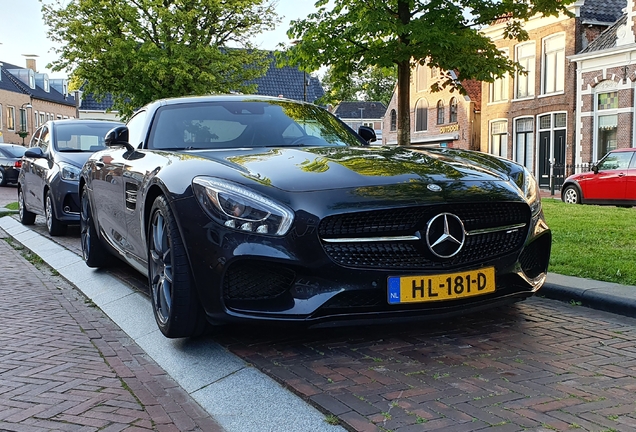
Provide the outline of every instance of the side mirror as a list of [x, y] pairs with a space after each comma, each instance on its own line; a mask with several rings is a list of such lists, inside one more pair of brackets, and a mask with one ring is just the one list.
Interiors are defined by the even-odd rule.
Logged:
[[594, 163], [592, 166], [592, 171], [595, 173], [593, 174], [598, 174], [599, 169], [598, 167], [598, 163]]
[[31, 158], [44, 158], [46, 157], [40, 147], [34, 147], [25, 151], [24, 156], [24, 157]]
[[358, 133], [367, 143], [374, 142], [378, 139], [377, 138], [374, 129], [370, 127], [366, 126], [360, 126], [358, 129]]
[[119, 126], [114, 128], [107, 132], [105, 136], [105, 145], [108, 147], [117, 147], [124, 146], [131, 151], [135, 150], [129, 142], [129, 131], [127, 126]]

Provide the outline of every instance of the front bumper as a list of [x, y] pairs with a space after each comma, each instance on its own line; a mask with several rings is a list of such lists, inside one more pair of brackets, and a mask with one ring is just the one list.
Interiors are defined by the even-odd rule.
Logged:
[[[179, 203], [178, 218], [200, 299], [211, 322], [241, 321], [256, 321], [298, 323], [309, 325], [332, 325], [344, 322], [353, 323], [378, 320], [395, 321], [418, 319], [433, 319], [468, 313], [524, 299], [536, 292], [545, 281], [551, 246], [551, 233], [541, 213], [531, 218], [519, 241], [519, 246], [500, 254], [496, 253], [487, 259], [475, 259], [471, 262], [448, 265], [441, 263], [437, 267], [410, 261], [407, 267], [379, 268], [372, 262], [365, 266], [369, 255], [351, 262], [344, 261], [327, 252], [319, 234], [318, 218], [299, 211], [295, 226], [285, 238], [266, 237], [229, 231], [211, 221], [202, 213], [194, 200], [184, 200]], [[389, 304], [387, 282], [390, 276], [434, 275], [480, 269], [486, 267], [495, 267], [496, 290], [492, 293], [460, 299], [430, 302]]]
[[58, 176], [50, 183], [50, 190], [53, 196], [56, 218], [65, 223], [70, 224], [78, 224], [80, 219], [79, 185], [79, 181], [70, 181], [62, 179]]

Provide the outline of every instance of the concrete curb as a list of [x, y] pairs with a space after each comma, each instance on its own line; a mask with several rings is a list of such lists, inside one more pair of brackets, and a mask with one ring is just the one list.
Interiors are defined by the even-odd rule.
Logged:
[[549, 274], [545, 284], [538, 293], [538, 295], [553, 299], [564, 301], [572, 301], [579, 302], [583, 305], [591, 308], [610, 312], [631, 317], [636, 317], [636, 286], [629, 286], [612, 283], [555, 274]]
[[166, 339], [157, 329], [148, 298], [106, 272], [88, 268], [78, 255], [21, 224], [12, 217], [0, 217], [0, 227], [11, 237], [36, 254], [88, 297], [117, 325], [125, 332], [195, 400], [207, 412], [228, 432], [336, 432], [345, 431], [343, 427], [330, 425], [325, 420], [325, 415], [308, 403], [218, 344], [210, 336], [197, 339]]

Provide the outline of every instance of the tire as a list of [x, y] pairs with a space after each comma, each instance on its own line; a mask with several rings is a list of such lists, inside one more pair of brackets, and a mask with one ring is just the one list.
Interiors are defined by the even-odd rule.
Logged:
[[109, 251], [99, 238], [97, 232], [92, 214], [88, 193], [86, 187], [82, 191], [80, 201], [80, 233], [82, 253], [83, 258], [88, 267], [95, 268], [107, 267], [113, 264], [115, 258]]
[[18, 196], [19, 214], [20, 222], [24, 225], [33, 225], [35, 222], [36, 214], [29, 211], [26, 208], [23, 192], [21, 188], [18, 188]]
[[7, 181], [5, 173], [3, 168], [1, 166], [0, 168], [0, 186], [5, 186], [7, 183]]
[[45, 200], [45, 214], [46, 224], [48, 231], [51, 236], [60, 236], [65, 234], [67, 229], [67, 225], [60, 221], [55, 215], [55, 208], [53, 202], [53, 197], [51, 191], [49, 190], [46, 195]]
[[581, 197], [578, 190], [575, 186], [570, 185], [565, 188], [562, 193], [562, 198], [563, 202], [570, 204], [580, 204], [581, 202]]
[[160, 196], [155, 199], [151, 209], [148, 230], [148, 271], [149, 287], [154, 314], [158, 327], [166, 337], [173, 338], [199, 336], [206, 330], [207, 324], [204, 312], [197, 295], [186, 252], [176, 222], [165, 196]]

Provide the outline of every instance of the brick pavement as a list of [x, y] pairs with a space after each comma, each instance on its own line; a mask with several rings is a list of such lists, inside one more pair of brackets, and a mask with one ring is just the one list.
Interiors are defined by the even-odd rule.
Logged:
[[326, 412], [332, 412], [349, 430], [406, 432], [417, 431], [475, 431], [489, 429], [496, 431], [636, 431], [636, 319], [536, 297], [512, 306], [454, 320], [404, 325], [391, 325], [305, 331], [245, 328], [222, 332], [217, 341], [239, 356]]
[[75, 289], [42, 264], [38, 270], [23, 256], [0, 229], [0, 255], [2, 262], [0, 285], [3, 300], [0, 304], [0, 430], [32, 432], [47, 431], [197, 431], [223, 431], [214, 420], [122, 331]]

